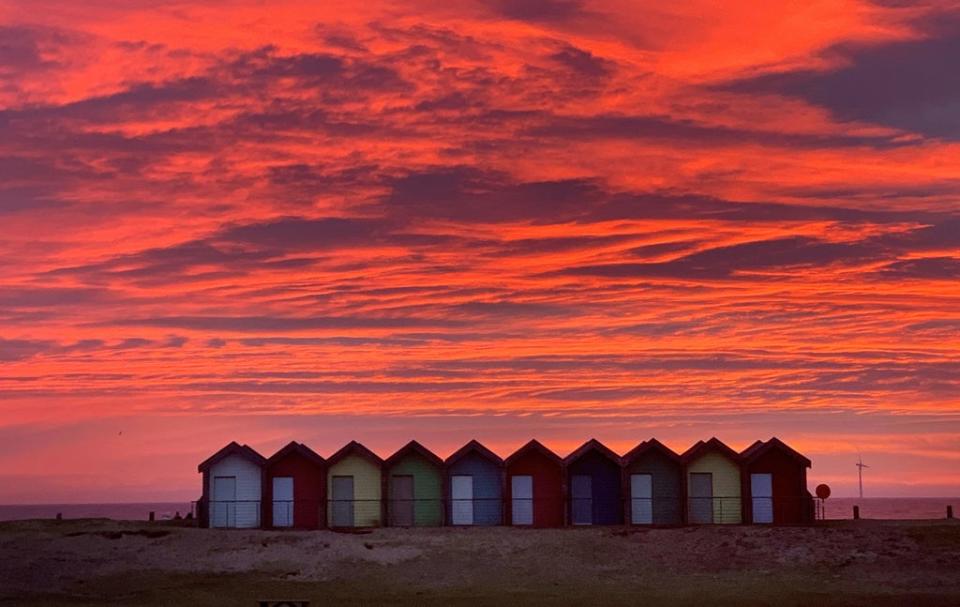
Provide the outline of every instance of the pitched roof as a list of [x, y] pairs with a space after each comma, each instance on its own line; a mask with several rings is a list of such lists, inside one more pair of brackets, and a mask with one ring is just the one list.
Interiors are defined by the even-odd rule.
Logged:
[[372, 451], [357, 441], [351, 441], [336, 452], [327, 459], [327, 463], [328, 467], [351, 455], [356, 455], [369, 461], [378, 467], [382, 467], [383, 463], [382, 459]]
[[474, 439], [470, 441], [447, 458], [444, 463], [448, 467], [460, 459], [471, 453], [476, 453], [481, 456], [500, 465], [503, 465], [503, 460], [496, 454], [484, 446], [478, 441]]
[[554, 452], [535, 439], [532, 439], [524, 445], [519, 448], [504, 460], [504, 464], [508, 466], [514, 462], [520, 457], [531, 451], [539, 453], [558, 464], [562, 464], [562, 458]]
[[420, 455], [432, 464], [439, 467], [443, 465], [443, 460], [431, 451], [427, 449], [415, 440], [412, 440], [387, 458], [384, 462], [384, 467], [391, 467], [407, 455], [413, 453]]
[[686, 463], [690, 462], [711, 451], [719, 453], [734, 461], [739, 463], [740, 457], [738, 453], [721, 441], [714, 437], [705, 442], [700, 440], [681, 455], [681, 459]]
[[594, 438], [592, 438], [571, 453], [563, 460], [565, 464], [569, 464], [577, 460], [591, 451], [595, 451], [614, 462], [619, 466], [622, 462], [620, 456]]
[[758, 458], [772, 450], [778, 450], [784, 453], [806, 467], [811, 467], [811, 461], [807, 458], [776, 437], [773, 437], [766, 442], [758, 441], [746, 449], [741, 455], [745, 463], [751, 463], [757, 460]]
[[663, 454], [673, 461], [680, 462], [681, 458], [678, 454], [655, 438], [651, 438], [650, 440], [642, 442], [622, 457], [622, 460], [625, 465], [646, 454], [655, 451]]
[[752, 455], [752, 454], [765, 445], [764, 441], [758, 440], [752, 444], [740, 453], [740, 457], [745, 460]]
[[203, 472], [221, 460], [232, 455], [237, 455], [244, 458], [261, 467], [265, 465], [266, 459], [252, 448], [246, 445], [241, 445], [234, 441], [232, 441], [198, 465], [198, 471]]
[[292, 441], [279, 450], [267, 459], [266, 465], [270, 466], [278, 462], [289, 455], [297, 454], [317, 465], [322, 466], [325, 464], [325, 460], [311, 449], [305, 445], [296, 441]]

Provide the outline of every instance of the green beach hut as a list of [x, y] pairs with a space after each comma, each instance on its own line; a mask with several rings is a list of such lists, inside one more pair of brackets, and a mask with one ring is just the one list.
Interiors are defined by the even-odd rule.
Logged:
[[440, 526], [443, 522], [443, 489], [442, 460], [416, 441], [411, 441], [384, 461], [384, 472], [388, 522], [390, 526]]

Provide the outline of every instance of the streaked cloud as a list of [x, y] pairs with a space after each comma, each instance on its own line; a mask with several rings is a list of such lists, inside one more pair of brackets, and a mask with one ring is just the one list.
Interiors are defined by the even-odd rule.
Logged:
[[[226, 3], [10, 1], [0, 9], [0, 401], [3, 468], [42, 475], [43, 496], [70, 495], [80, 470], [110, 469], [89, 481], [109, 488], [115, 469], [102, 466], [117, 453], [180, 497], [195, 497], [195, 462], [232, 438], [267, 450], [295, 438], [331, 453], [347, 434], [385, 450], [416, 437], [444, 452], [475, 436], [505, 450], [535, 436], [562, 451], [593, 435], [624, 451], [654, 434], [679, 449], [714, 433], [740, 446], [775, 433], [815, 457], [811, 480], [828, 479], [849, 490], [850, 454], [862, 448], [897, 472], [905, 469], [882, 453], [894, 444], [915, 467], [909, 481], [885, 476], [889, 492], [907, 491], [913, 482], [938, 493], [957, 479], [952, 449], [960, 436], [957, 340], [960, 323], [960, 145], [957, 141], [956, 9], [947, 3], [771, 2], [759, 14], [753, 2], [675, 4], [568, 0], [324, 3], [230, 1]], [[31, 450], [63, 464], [58, 470], [37, 469]], [[147, 495], [135, 487], [117, 490], [116, 500]], [[7, 487], [0, 500], [35, 498]], [[121, 444], [119, 424], [140, 438]], [[151, 463], [157, 456], [173, 462], [163, 471]], [[79, 456], [53, 459], [70, 446]]]

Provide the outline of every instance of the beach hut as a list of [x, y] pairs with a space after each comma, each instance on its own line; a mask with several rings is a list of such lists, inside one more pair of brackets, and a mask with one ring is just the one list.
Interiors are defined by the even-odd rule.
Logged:
[[258, 528], [261, 524], [261, 509], [263, 468], [266, 461], [262, 456], [249, 446], [231, 442], [199, 465], [198, 470], [203, 476], [203, 492], [200, 502], [200, 524], [205, 527], [226, 528]]
[[263, 487], [263, 520], [266, 527], [273, 528], [316, 529], [325, 526], [326, 505], [325, 501], [326, 485], [325, 460], [305, 445], [294, 441], [289, 443], [265, 461], [265, 481]]
[[569, 522], [574, 525], [598, 525], [621, 524], [623, 520], [623, 509], [621, 499], [621, 461], [619, 456], [597, 440], [591, 439], [565, 458], [564, 462], [566, 470], [570, 509]]
[[503, 460], [476, 440], [472, 440], [445, 460], [447, 491], [449, 497], [448, 520], [451, 525], [502, 525], [503, 515]]
[[536, 440], [531, 440], [507, 458], [504, 463], [506, 478], [506, 503], [508, 507], [508, 523], [514, 525], [540, 527], [558, 527], [563, 525], [564, 513], [563, 488], [563, 466], [561, 458]]
[[382, 472], [383, 460], [374, 453], [356, 441], [351, 441], [327, 460], [328, 523], [330, 527], [339, 528], [380, 526], [382, 522]]
[[694, 524], [720, 523], [727, 524], [734, 524], [742, 522], [740, 455], [715, 437], [707, 441], [699, 441], [681, 456], [685, 468], [687, 504], [687, 522]]
[[655, 439], [652, 439], [641, 443], [623, 457], [623, 486], [628, 498], [625, 510], [626, 520], [633, 524], [673, 525], [682, 523], [683, 466], [679, 455]]
[[766, 442], [758, 441], [742, 452], [741, 457], [743, 468], [742, 491], [745, 496], [744, 505], [745, 520], [756, 523], [795, 524], [812, 521], [812, 498], [807, 489], [806, 471], [811, 465], [810, 460], [774, 436]]
[[410, 442], [384, 461], [384, 469], [388, 520], [390, 526], [440, 526], [443, 521], [443, 461], [437, 456], [414, 440]]

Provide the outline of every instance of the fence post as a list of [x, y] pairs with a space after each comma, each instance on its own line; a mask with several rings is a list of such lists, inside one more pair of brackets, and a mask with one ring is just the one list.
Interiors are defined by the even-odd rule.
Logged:
[[859, 520], [860, 518], [860, 512], [859, 505], [854, 505], [853, 508], [853, 514], [854, 520]]
[[149, 522], [154, 522], [155, 520], [155, 513], [154, 511], [150, 511], [148, 517]]
[[954, 518], [953, 507], [952, 505], [948, 505], [946, 509], [947, 517], [947, 519], [952, 519]]

